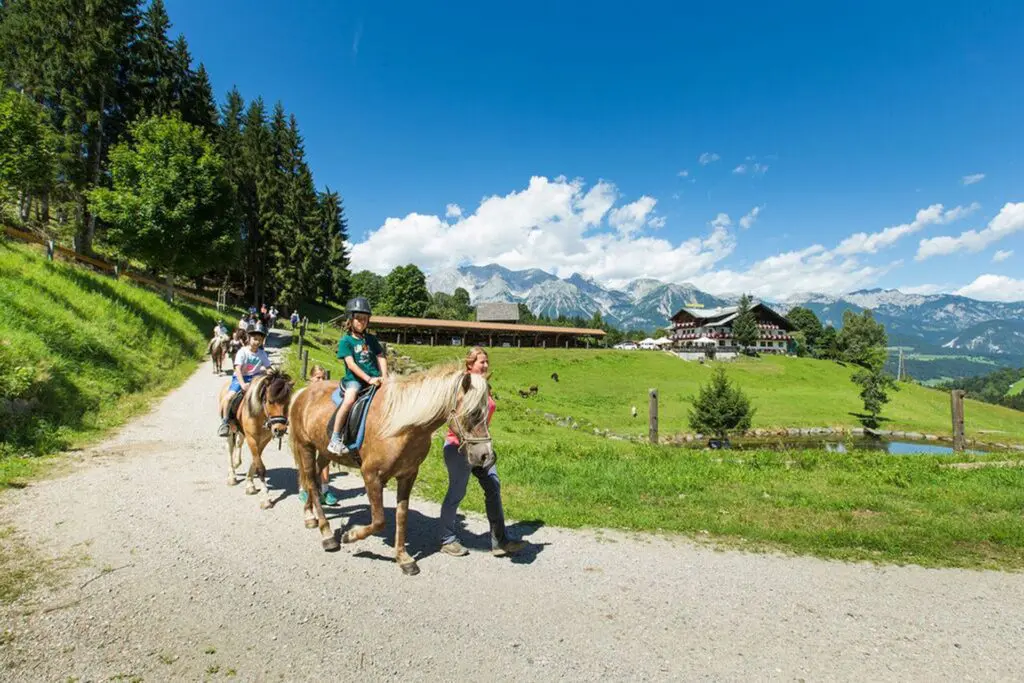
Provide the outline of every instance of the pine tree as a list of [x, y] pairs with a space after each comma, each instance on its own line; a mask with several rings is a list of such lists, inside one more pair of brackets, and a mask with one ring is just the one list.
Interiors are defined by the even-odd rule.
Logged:
[[268, 191], [267, 183], [274, 170], [272, 140], [266, 122], [265, 107], [260, 97], [250, 103], [246, 113], [242, 135], [242, 163], [239, 175], [240, 183], [237, 193], [242, 228], [247, 277], [247, 293], [255, 305], [259, 305], [264, 296], [266, 255], [264, 242], [266, 230], [262, 221], [271, 209], [263, 210], [263, 200]]
[[737, 311], [737, 315], [732, 325], [733, 337], [736, 343], [746, 352], [750, 347], [755, 347], [759, 338], [756, 318], [751, 308], [751, 302], [749, 297], [745, 293], [740, 300]]
[[142, 14], [138, 28], [137, 37], [131, 51], [132, 59], [130, 79], [132, 95], [141, 116], [152, 116], [169, 114], [177, 109], [182, 79], [180, 63], [184, 55], [177, 54], [168, 37], [171, 24], [163, 0], [153, 0]]
[[700, 387], [698, 396], [689, 412], [689, 423], [692, 429], [700, 433], [714, 435], [721, 439], [725, 438], [730, 431], [749, 429], [755, 410], [751, 408], [749, 400], [743, 392], [728, 380], [724, 367], [718, 366], [713, 372], [710, 382]]
[[198, 69], [192, 74], [184, 95], [181, 106], [183, 120], [205, 131], [212, 138], [217, 134], [218, 116], [216, 104], [208, 74], [204, 65], [200, 63]]
[[343, 303], [349, 298], [350, 286], [349, 256], [345, 243], [347, 239], [347, 227], [342, 200], [338, 194], [327, 189], [320, 197], [321, 232], [326, 238], [326, 252], [325, 267], [320, 270], [318, 294], [325, 303], [333, 301]]

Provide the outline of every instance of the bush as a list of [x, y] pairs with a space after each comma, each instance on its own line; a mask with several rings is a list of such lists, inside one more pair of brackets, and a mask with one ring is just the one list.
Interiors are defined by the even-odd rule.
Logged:
[[724, 367], [719, 366], [714, 371], [710, 382], [702, 386], [689, 414], [689, 422], [692, 429], [701, 433], [714, 435], [723, 440], [730, 431], [749, 429], [755, 411], [751, 406], [748, 397], [727, 379]]

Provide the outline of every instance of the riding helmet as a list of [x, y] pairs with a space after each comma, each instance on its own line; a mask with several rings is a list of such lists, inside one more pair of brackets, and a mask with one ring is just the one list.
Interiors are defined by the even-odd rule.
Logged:
[[357, 297], [348, 301], [347, 306], [347, 313], [351, 316], [355, 314], [360, 314], [372, 315], [370, 305], [367, 299], [363, 297]]
[[266, 330], [265, 326], [261, 323], [257, 323], [253, 329], [249, 330], [250, 335], [256, 334], [261, 336], [266, 337]]

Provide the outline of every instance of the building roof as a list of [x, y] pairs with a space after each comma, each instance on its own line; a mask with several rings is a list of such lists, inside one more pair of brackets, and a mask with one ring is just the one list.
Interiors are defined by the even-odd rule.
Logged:
[[[691, 321], [708, 326], [717, 326], [733, 320], [738, 312], [738, 306], [725, 307], [709, 309], [688, 308], [684, 307], [674, 314], [671, 319], [676, 322], [685, 321]], [[760, 321], [770, 321], [786, 331], [791, 331], [795, 328], [786, 318], [761, 302], [751, 303], [751, 310]]]
[[476, 305], [476, 313], [477, 321], [482, 322], [519, 322], [519, 305], [516, 303], [494, 302], [487, 302]]
[[[602, 337], [606, 334], [604, 330], [597, 329], [503, 323], [399, 317], [392, 316], [374, 315], [371, 322], [371, 328], [404, 329], [418, 329], [462, 332], [470, 330], [514, 334], [540, 334]], [[343, 318], [339, 317], [330, 322], [334, 323]]]

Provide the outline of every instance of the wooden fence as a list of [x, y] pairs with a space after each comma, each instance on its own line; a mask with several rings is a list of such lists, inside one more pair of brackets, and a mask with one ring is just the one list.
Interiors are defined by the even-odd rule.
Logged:
[[[165, 285], [135, 272], [120, 267], [107, 261], [81, 254], [32, 233], [27, 232], [8, 226], [4, 226], [5, 233], [13, 238], [24, 242], [43, 245], [49, 254], [52, 247], [52, 256], [60, 256], [73, 262], [84, 263], [96, 269], [117, 277], [124, 276], [140, 284], [162, 292], [166, 289]], [[212, 299], [193, 293], [183, 289], [175, 288], [176, 295], [213, 307], [217, 307], [217, 302]]]

